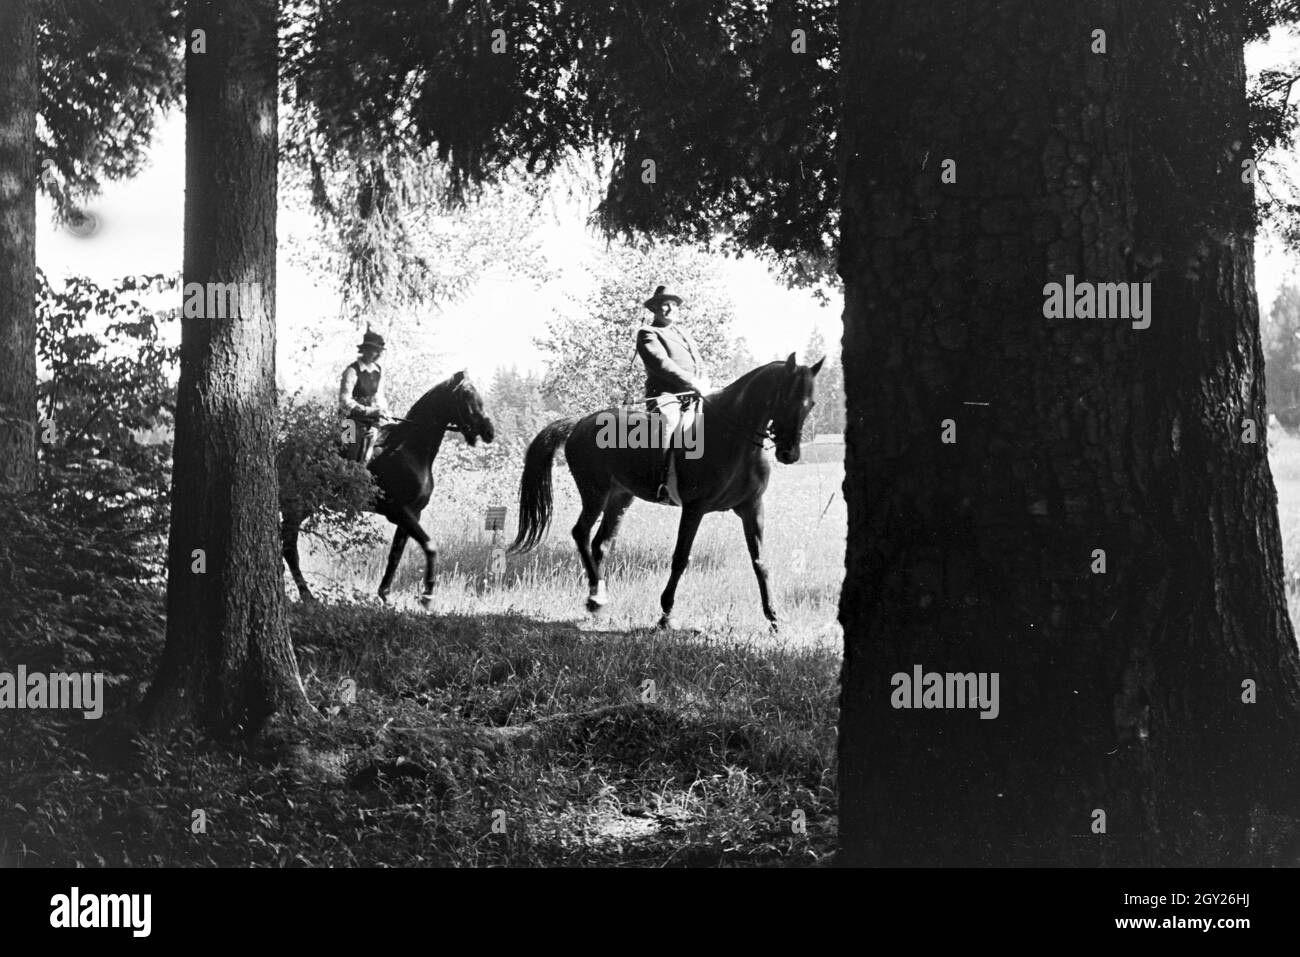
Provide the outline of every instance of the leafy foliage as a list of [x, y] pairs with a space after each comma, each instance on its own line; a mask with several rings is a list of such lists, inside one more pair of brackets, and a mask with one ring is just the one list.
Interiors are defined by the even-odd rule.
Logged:
[[1266, 401], [1268, 410], [1285, 427], [1292, 430], [1300, 429], [1300, 289], [1293, 283], [1286, 283], [1281, 288], [1261, 328], [1265, 359]]
[[520, 176], [506, 177], [470, 204], [450, 204], [446, 194], [450, 188], [447, 169], [428, 151], [391, 150], [360, 155], [347, 149], [334, 150], [319, 137], [309, 137], [286, 150], [299, 168], [287, 164], [285, 179], [291, 196], [299, 197], [321, 216], [325, 229], [306, 247], [294, 249], [294, 257], [318, 274], [338, 283], [346, 312], [373, 318], [384, 311], [397, 316], [421, 305], [452, 303], [469, 292], [487, 271], [506, 262], [517, 274], [544, 281], [550, 274], [535, 229], [542, 214], [545, 192], [540, 183]]
[[[599, 156], [609, 184], [596, 218], [608, 234], [633, 233], [704, 239], [722, 232], [728, 245], [775, 255], [793, 282], [814, 283], [831, 275], [838, 202], [834, 145], [838, 98], [836, 5], [830, 0], [636, 0], [615, 4], [513, 0], [488, 5], [472, 0], [432, 3], [421, 0], [301, 0], [288, 9], [282, 60], [291, 95], [305, 116], [304, 134], [359, 156], [396, 149], [431, 153], [447, 167], [449, 196], [462, 197], [521, 161], [529, 175], [550, 173], [585, 157]], [[645, 175], [645, 159], [657, 164], [652, 183]]]
[[541, 377], [533, 372], [522, 373], [514, 366], [497, 369], [484, 397], [485, 406], [494, 423], [496, 435], [493, 443], [470, 448], [462, 442], [445, 445], [437, 463], [443, 468], [443, 455], [447, 456], [448, 465], [460, 474], [466, 471], [507, 472], [510, 483], [516, 481], [519, 464], [528, 445], [544, 425], [561, 415], [555, 397], [545, 394]]
[[161, 111], [177, 103], [181, 90], [180, 38], [183, 30], [183, 7], [174, 0], [44, 0], [39, 18], [40, 89], [38, 143], [41, 187], [53, 198], [62, 216], [71, 214], [78, 198], [97, 193], [103, 179], [125, 179], [139, 172]]
[[842, 363], [838, 352], [830, 352], [819, 330], [814, 330], [800, 360], [806, 364], [811, 364], [824, 357], [825, 361], [816, 379], [815, 388], [815, 405], [805, 421], [804, 431], [807, 437], [828, 433], [843, 433], [845, 429], [845, 400]]
[[282, 504], [297, 514], [310, 516], [302, 528], [338, 549], [377, 539], [374, 529], [355, 520], [367, 511], [377, 492], [371, 473], [361, 464], [347, 460], [340, 455], [341, 424], [337, 412], [333, 407], [317, 401], [296, 401], [296, 397], [282, 396], [278, 421], [277, 472]]
[[98, 526], [128, 537], [163, 534], [167, 526], [171, 451], [170, 432], [175, 400], [175, 387], [171, 381], [178, 350], [163, 343], [159, 314], [140, 300], [173, 287], [173, 280], [161, 275], [125, 277], [112, 287], [102, 287], [86, 277], [69, 277], [58, 291], [38, 271], [37, 314], [37, 355], [50, 374], [37, 388], [43, 456], [39, 490], [62, 519], [85, 526]]
[[[165, 343], [161, 325], [165, 314], [147, 304], [152, 296], [175, 290], [175, 279], [159, 275], [125, 277], [109, 288], [84, 277], [69, 277], [58, 291], [38, 272], [38, 357], [50, 376], [38, 385], [42, 464], [38, 491], [61, 520], [110, 530], [126, 539], [158, 539], [167, 529], [177, 349]], [[277, 467], [283, 498], [313, 514], [305, 529], [339, 548], [369, 534], [353, 520], [367, 509], [375, 490], [368, 470], [339, 456], [340, 422], [332, 404], [281, 397]]]

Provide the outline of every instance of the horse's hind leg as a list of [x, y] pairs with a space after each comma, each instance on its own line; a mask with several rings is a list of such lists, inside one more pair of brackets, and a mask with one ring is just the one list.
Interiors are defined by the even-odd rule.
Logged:
[[621, 523], [634, 497], [630, 492], [618, 491], [611, 493], [606, 502], [602, 520], [592, 544], [592, 556], [596, 582], [588, 598], [588, 609], [593, 612], [607, 603], [604, 574], [604, 563], [616, 540]]
[[298, 540], [300, 529], [300, 522], [284, 520], [281, 527], [282, 555], [285, 562], [298, 589], [300, 598], [304, 602], [314, 603], [316, 600], [310, 591], [300, 569], [298, 550]]
[[381, 600], [387, 603], [391, 584], [410, 536], [409, 532], [399, 526], [395, 529], [385, 571], [379, 587], [378, 593]]
[[597, 568], [590, 546], [592, 528], [604, 508], [604, 497], [582, 490], [582, 510], [572, 530], [573, 537], [589, 581], [589, 596], [587, 607], [589, 611], [596, 611], [602, 603], [596, 602], [599, 581]]
[[763, 612], [774, 632], [778, 629], [778, 619], [770, 600], [768, 576], [767, 568], [762, 559], [762, 551], [764, 516], [762, 498], [757, 498], [734, 509], [741, 519], [748, 549], [758, 585]]

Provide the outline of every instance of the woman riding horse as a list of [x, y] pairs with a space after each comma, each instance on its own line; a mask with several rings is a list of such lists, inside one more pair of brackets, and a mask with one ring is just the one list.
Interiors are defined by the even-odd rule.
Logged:
[[[415, 538], [427, 557], [421, 602], [426, 607], [431, 600], [437, 551], [418, 521], [431, 496], [434, 486], [432, 466], [447, 431], [459, 431], [471, 447], [481, 438], [490, 444], [495, 436], [494, 425], [486, 413], [480, 396], [463, 371], [432, 388], [413, 405], [403, 420], [384, 428], [380, 451], [367, 465], [380, 492], [371, 508], [396, 526], [384, 576], [379, 587], [379, 597], [386, 601], [399, 561], [410, 538]], [[304, 602], [314, 600], [300, 570], [297, 543], [301, 525], [309, 513], [291, 499], [282, 499], [282, 553]]]

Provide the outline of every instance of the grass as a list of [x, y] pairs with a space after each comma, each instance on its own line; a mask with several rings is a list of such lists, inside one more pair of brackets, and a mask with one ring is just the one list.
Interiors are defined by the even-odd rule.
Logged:
[[[478, 530], [483, 506], [508, 499], [498, 476], [473, 475], [447, 480], [447, 507], [428, 517], [444, 552], [434, 608], [426, 613], [414, 602], [423, 560], [413, 548], [404, 565], [397, 604], [383, 608], [372, 598], [387, 546], [357, 547], [341, 558], [318, 552], [305, 567], [326, 604], [291, 606], [290, 624], [306, 689], [323, 718], [312, 727], [274, 725], [255, 741], [231, 746], [184, 734], [165, 739], [135, 737], [130, 709], [144, 691], [162, 642], [161, 593], [142, 589], [122, 627], [61, 629], [56, 643], [45, 620], [31, 626], [26, 661], [53, 670], [112, 660], [110, 713], [98, 723], [46, 712], [21, 712], [0, 741], [0, 865], [419, 865], [798, 866], [825, 862], [835, 846], [835, 751], [840, 648], [835, 616], [842, 567], [844, 514], [837, 463], [777, 469], [768, 498], [768, 545], [776, 598], [787, 625], [776, 637], [766, 630], [738, 519], [729, 515], [706, 519], [677, 609], [688, 627], [672, 634], [653, 630], [677, 511], [644, 503], [634, 506], [608, 577], [613, 605], [596, 620], [582, 610], [586, 592], [566, 529], [574, 514], [570, 480], [560, 473], [555, 541], [511, 563], [503, 582], [485, 580], [493, 536]], [[12, 555], [34, 579], [75, 554], [43, 555], [41, 543], [60, 536], [20, 532], [11, 538]], [[90, 607], [121, 587], [105, 578], [83, 600]]]
[[[130, 710], [143, 694], [163, 640], [160, 589], [69, 566], [108, 545], [30, 524], [21, 514], [1, 514], [0, 564], [27, 606], [0, 615], [18, 628], [18, 661], [47, 670], [106, 669], [110, 711], [99, 723], [50, 712], [10, 712], [0, 733], [0, 865], [491, 866], [798, 866], [825, 863], [835, 848], [835, 754], [840, 636], [835, 616], [842, 571], [845, 518], [838, 462], [775, 468], [767, 500], [767, 554], [784, 629], [776, 636], [766, 630], [737, 518], [707, 517], [679, 594], [677, 613], [688, 627], [673, 633], [654, 631], [677, 512], [641, 502], [630, 512], [608, 579], [612, 605], [597, 619], [583, 611], [586, 589], [567, 530], [577, 509], [567, 472], [557, 474], [557, 518], [550, 542], [528, 556], [512, 556], [502, 582], [486, 575], [494, 539], [480, 528], [484, 506], [513, 503], [513, 477], [478, 473], [447, 478], [425, 519], [441, 549], [439, 580], [430, 612], [415, 603], [422, 562], [414, 547], [403, 564], [395, 606], [383, 608], [373, 596], [387, 549], [383, 542], [309, 554], [304, 568], [325, 604], [290, 606], [290, 625], [307, 693], [322, 718], [308, 727], [274, 724], [255, 741], [231, 745], [183, 733], [166, 739], [135, 737]], [[1276, 481], [1293, 620], [1300, 584], [1300, 439], [1275, 436], [1270, 454]]]
[[[550, 620], [585, 619], [586, 582], [569, 530], [579, 511], [576, 490], [561, 461], [555, 471], [555, 519], [548, 539], [532, 553], [507, 556], [507, 571], [498, 586], [488, 575], [495, 537], [483, 529], [483, 510], [489, 505], [509, 506], [508, 532], [496, 535], [496, 545], [506, 546], [513, 538], [517, 476], [485, 476], [467, 495], [463, 488], [452, 489], [445, 500], [437, 490], [423, 522], [439, 550], [438, 579], [433, 608], [438, 614], [519, 613]], [[789, 634], [801, 640], [838, 639], [837, 606], [843, 566], [846, 513], [841, 490], [843, 471], [838, 461], [776, 468], [766, 498], [765, 558], [770, 569], [774, 599]], [[707, 516], [696, 539], [691, 565], [679, 586], [675, 614], [686, 625], [714, 634], [747, 634], [765, 628], [739, 518], [729, 512]], [[668, 576], [679, 510], [639, 501], [629, 510], [606, 573], [611, 603], [601, 627], [619, 629], [652, 626], [659, 617], [658, 598]], [[378, 516], [366, 519], [383, 543], [352, 550], [348, 556], [304, 545], [302, 567], [313, 588], [339, 599], [372, 601], [384, 569], [392, 527]], [[412, 542], [399, 569], [392, 596], [397, 608], [414, 608], [424, 570], [424, 557]], [[464, 485], [459, 475], [447, 484]]]
[[1289, 612], [1294, 628], [1300, 620], [1300, 437], [1275, 429], [1269, 433], [1269, 460], [1278, 496], [1278, 513], [1283, 547], [1285, 578]]

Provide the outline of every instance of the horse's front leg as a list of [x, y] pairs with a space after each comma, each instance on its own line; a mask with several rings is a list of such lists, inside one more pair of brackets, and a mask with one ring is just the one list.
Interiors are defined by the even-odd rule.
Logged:
[[387, 562], [386, 569], [380, 584], [378, 592], [380, 599], [387, 604], [391, 584], [410, 536], [409, 532], [398, 525], [395, 530]]
[[684, 507], [680, 521], [677, 541], [673, 556], [670, 577], [661, 598], [661, 607], [663, 614], [659, 622], [659, 628], [677, 628], [677, 623], [671, 616], [675, 601], [675, 594], [679, 580], [690, 562], [690, 553], [704, 513], [696, 508]]
[[427, 608], [431, 602], [434, 583], [437, 554], [437, 549], [432, 545], [430, 537], [423, 529], [419, 523], [419, 514], [410, 508], [403, 510], [405, 520], [401, 525], [417, 542], [425, 554], [426, 566], [422, 593], [419, 600], [421, 605]]
[[734, 509], [742, 521], [746, 542], [759, 589], [763, 612], [774, 632], [778, 630], [778, 617], [771, 604], [767, 568], [762, 559], [762, 548], [764, 517], [762, 497], [757, 497], [752, 500]]

